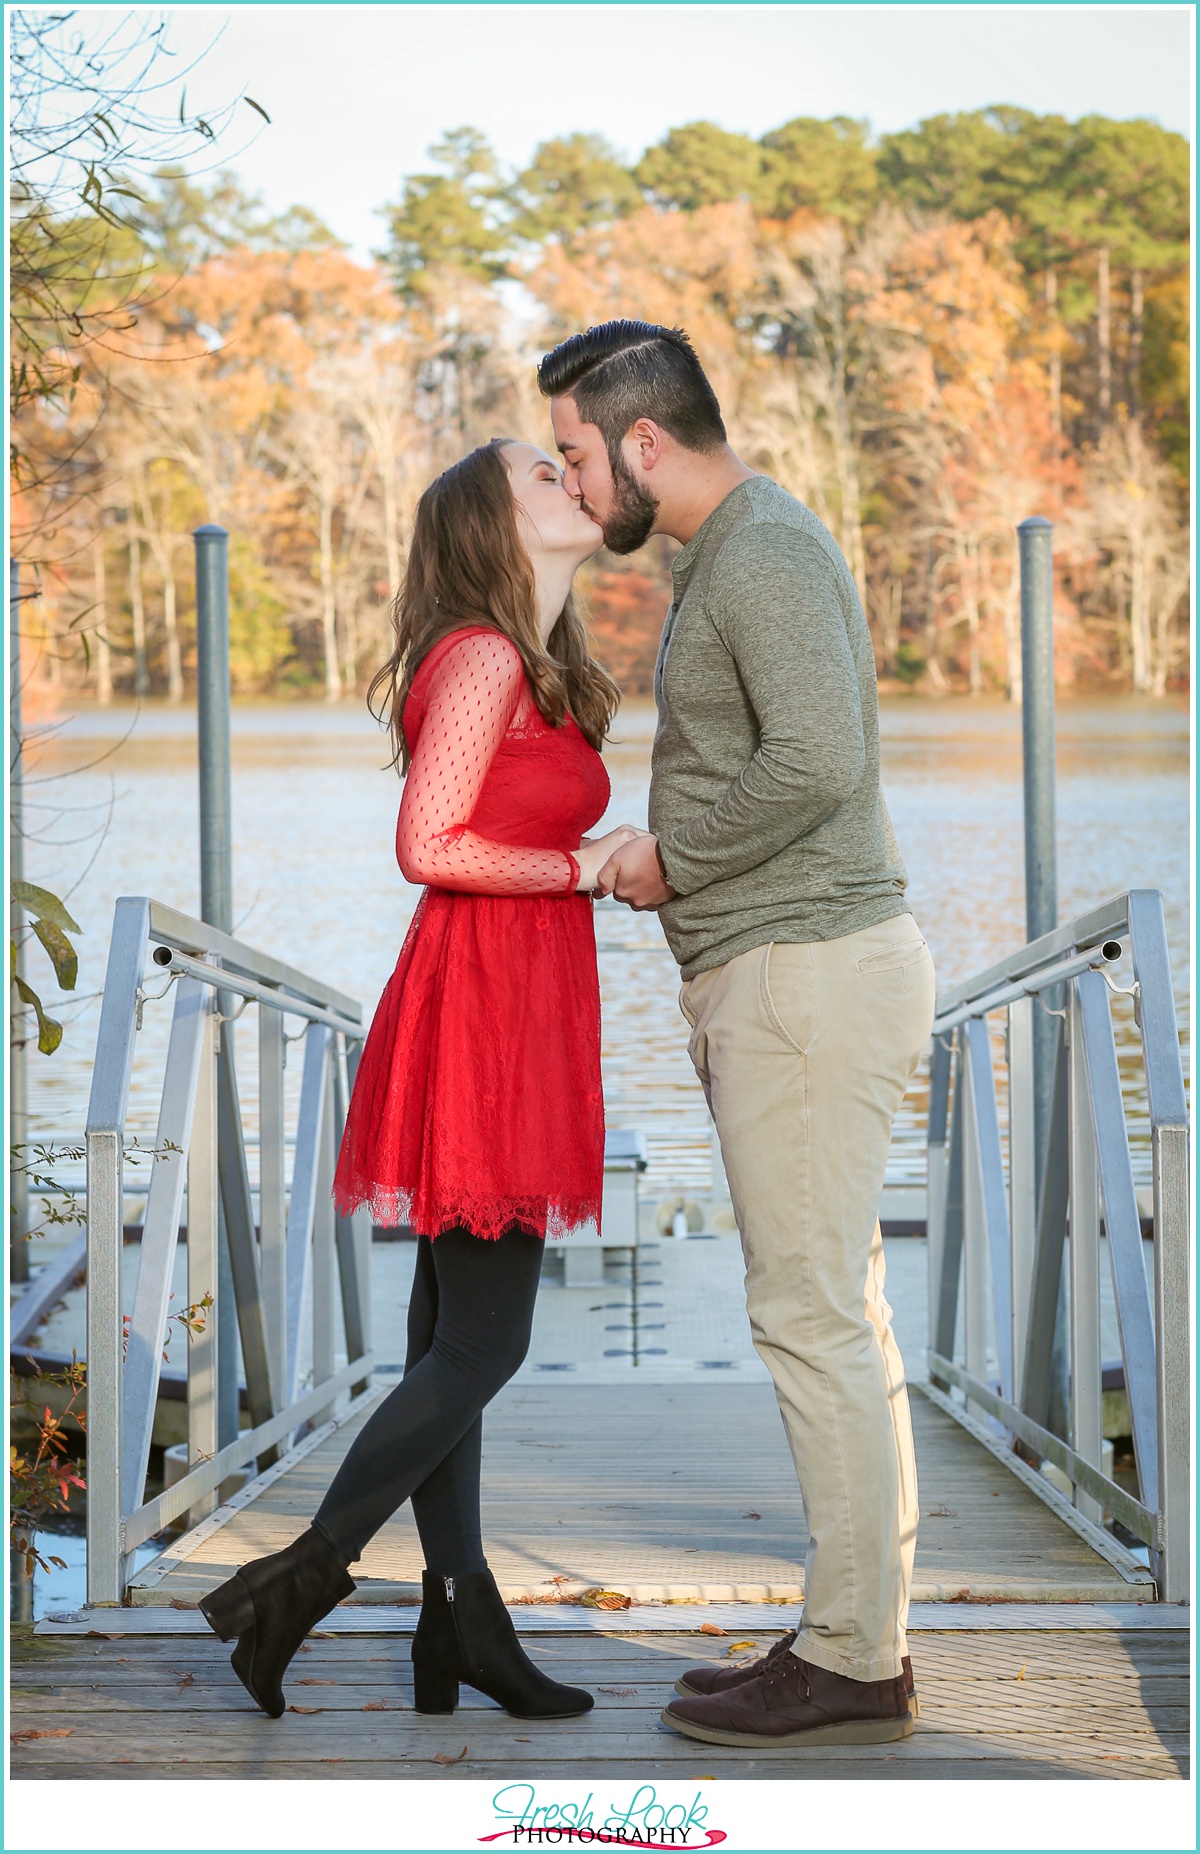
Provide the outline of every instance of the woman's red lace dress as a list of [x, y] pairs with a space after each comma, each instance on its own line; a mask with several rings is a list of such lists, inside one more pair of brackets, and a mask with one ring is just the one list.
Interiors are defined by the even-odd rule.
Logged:
[[429, 651], [413, 680], [402, 719], [412, 757], [398, 819], [397, 856], [405, 877], [427, 885], [365, 1043], [354, 1086], [333, 1189], [342, 1213], [366, 1204], [380, 1224], [405, 1224], [432, 1237], [456, 1224], [493, 1239], [514, 1225], [545, 1237], [600, 1217], [604, 1140], [598, 983], [591, 897], [574, 893], [580, 872], [571, 852], [606, 809], [610, 787], [602, 762], [570, 718], [552, 728], [535, 707], [517, 649], [499, 633], [473, 627], [455, 632]]

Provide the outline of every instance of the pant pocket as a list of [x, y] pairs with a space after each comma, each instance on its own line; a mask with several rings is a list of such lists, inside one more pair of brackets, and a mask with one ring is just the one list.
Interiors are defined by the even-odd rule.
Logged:
[[906, 933], [899, 929], [886, 945], [865, 954], [856, 961], [856, 971], [864, 975], [876, 972], [889, 972], [900, 971], [930, 956], [928, 946], [912, 917], [899, 917], [910, 922], [910, 931]]
[[815, 992], [812, 949], [807, 943], [769, 943], [765, 948], [761, 968], [760, 989], [763, 1008], [773, 1028], [796, 1054], [804, 1056], [811, 1045], [815, 1027]]

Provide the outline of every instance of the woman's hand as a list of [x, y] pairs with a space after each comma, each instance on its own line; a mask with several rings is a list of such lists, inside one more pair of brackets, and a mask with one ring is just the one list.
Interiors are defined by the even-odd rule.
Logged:
[[617, 849], [634, 839], [648, 835], [646, 831], [630, 825], [621, 825], [599, 838], [584, 838], [575, 854], [580, 870], [580, 877], [576, 892], [590, 892], [595, 888], [599, 872]]

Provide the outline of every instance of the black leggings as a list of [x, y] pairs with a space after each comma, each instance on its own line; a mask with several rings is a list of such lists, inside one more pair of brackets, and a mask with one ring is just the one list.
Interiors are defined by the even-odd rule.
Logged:
[[543, 1239], [513, 1228], [496, 1240], [479, 1239], [464, 1228], [453, 1228], [435, 1239], [420, 1235], [408, 1315], [408, 1344], [404, 1377], [363, 1426], [331, 1484], [314, 1522], [347, 1565], [359, 1558], [372, 1536], [410, 1497], [427, 1569], [439, 1575], [460, 1575], [485, 1568], [480, 1521], [482, 1410], [522, 1364], [527, 1352], [544, 1249]]

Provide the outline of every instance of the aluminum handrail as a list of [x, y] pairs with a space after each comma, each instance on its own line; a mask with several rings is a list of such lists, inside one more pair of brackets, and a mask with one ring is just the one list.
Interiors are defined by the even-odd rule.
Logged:
[[211, 955], [220, 959], [225, 969], [268, 984], [361, 1021], [362, 1004], [336, 988], [301, 971], [163, 903], [146, 898], [132, 898], [148, 909], [150, 932], [154, 939], [193, 956]]
[[[981, 1421], [1068, 1476], [1079, 1530], [1130, 1578], [1153, 1581], [1162, 1600], [1185, 1601], [1190, 1578], [1190, 1202], [1187, 1110], [1162, 898], [1156, 890], [1133, 890], [1089, 911], [943, 994], [934, 1024], [928, 1122], [929, 1376], [941, 1406], [976, 1431]], [[1152, 1144], [1154, 1295], [1151, 1303], [1127, 1125], [1128, 1076], [1119, 1067], [1106, 965], [1121, 952], [1128, 939]], [[1136, 1497], [1104, 1473], [1099, 1271], [1107, 1251], [1138, 1479]], [[1056, 1038], [1045, 1147], [1037, 1150], [1034, 1111], [1034, 1012], [1048, 1010]], [[1002, 1132], [988, 1013], [1005, 1009], [1006, 1127]], [[1139, 1570], [1103, 1528], [1108, 1512], [1150, 1547], [1150, 1571]], [[1058, 1315], [1065, 1280], [1065, 1332]], [[1070, 1368], [1057, 1364], [1065, 1345]]]
[[[331, 1196], [334, 1164], [364, 1026], [360, 1004], [334, 988], [148, 897], [125, 897], [116, 906], [87, 1119], [88, 1602], [111, 1605], [123, 1601], [130, 1552], [182, 1511], [202, 1519], [216, 1502], [222, 1477], [252, 1458], [264, 1470], [302, 1424], [323, 1421], [340, 1398], [364, 1388], [373, 1367], [369, 1331], [370, 1226], [365, 1216], [336, 1216]], [[145, 990], [146, 970], [165, 970], [174, 998], [133, 1304], [126, 1331], [122, 1277], [125, 1125], [141, 1013], [166, 993]], [[187, 1384], [189, 1473], [177, 1486], [149, 1501], [144, 1491], [185, 1192], [187, 1205]], [[256, 1005], [259, 1050], [259, 1188], [252, 1194], [233, 1053], [231, 995]], [[305, 1018], [303, 1071], [293, 1144], [285, 1130], [284, 1018]], [[311, 1308], [312, 1386], [300, 1382], [301, 1315]], [[240, 1351], [252, 1429], [238, 1435], [236, 1352]], [[340, 1299], [347, 1365], [336, 1370], [335, 1309]]]
[[944, 1014], [960, 1005], [1028, 974], [1056, 959], [1089, 949], [1108, 939], [1122, 938], [1129, 930], [1129, 895], [1118, 895], [1100, 904], [1094, 909], [1017, 950], [978, 974], [945, 987], [938, 996], [938, 1013]]
[[[155, 948], [153, 959], [160, 969], [175, 976], [189, 976], [215, 988], [278, 1009], [281, 1015], [300, 1016], [346, 1034], [353, 1040], [360, 1040], [366, 1035], [360, 1017], [352, 1019], [341, 1013], [328, 1010], [292, 992], [261, 984], [227, 967], [210, 965], [164, 947]], [[164, 960], [158, 957], [163, 951], [169, 956]]]
[[972, 1017], [983, 1016], [1027, 996], [1033, 996], [1088, 969], [1099, 969], [1120, 959], [1124, 950], [1120, 940], [1107, 939], [1096, 948], [1038, 968], [1026, 976], [987, 992], [934, 1019], [932, 1034], [936, 1037], [943, 1036]]

